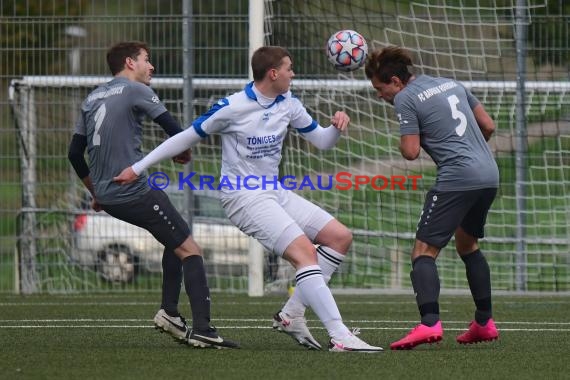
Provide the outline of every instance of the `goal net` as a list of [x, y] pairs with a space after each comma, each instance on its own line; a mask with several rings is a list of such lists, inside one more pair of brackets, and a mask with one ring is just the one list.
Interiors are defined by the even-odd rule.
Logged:
[[[292, 47], [295, 70], [303, 75], [320, 75], [353, 83], [365, 79], [362, 70], [347, 75], [333, 72], [322, 53], [323, 41], [337, 29], [353, 29], [364, 35], [372, 49], [398, 44], [413, 53], [416, 73], [449, 77], [463, 82], [479, 98], [496, 122], [498, 130], [490, 142], [501, 172], [501, 185], [498, 196], [491, 210], [482, 247], [491, 265], [494, 288], [504, 290], [568, 290], [569, 199], [568, 195], [570, 138], [567, 21], [553, 22], [555, 14], [560, 15], [564, 10], [544, 1], [529, 2], [501, 1], [427, 1], [404, 2], [338, 1], [273, 2], [272, 32], [269, 43]], [[434, 181], [435, 170], [430, 159], [424, 153], [414, 163], [404, 162], [398, 150], [399, 134], [393, 107], [375, 99], [371, 91], [351, 91], [323, 83], [318, 94], [305, 97], [318, 108], [322, 106], [321, 120], [335, 109], [343, 107], [350, 112], [353, 122], [349, 138], [343, 140], [332, 152], [314, 153], [318, 171], [325, 167], [367, 174], [399, 175], [422, 174], [421, 191], [374, 191], [369, 188], [357, 191], [311, 192], [306, 195], [331, 210], [355, 232], [355, 243], [344, 273], [332, 281], [339, 287], [357, 278], [358, 287], [389, 288], [409, 287], [409, 254], [424, 195]], [[439, 254], [438, 265], [443, 289], [467, 289], [463, 264], [457, 259], [452, 243]], [[302, 145], [289, 150], [291, 158], [284, 163], [289, 170], [307, 170], [306, 151], [314, 152]], [[517, 81], [524, 78], [525, 88], [517, 90]]]
[[[292, 132], [287, 135], [280, 175], [296, 177], [296, 192], [325, 208], [352, 230], [355, 240], [344, 263], [330, 282], [335, 289], [410, 290], [410, 252], [425, 193], [435, 181], [436, 168], [424, 152], [417, 161], [406, 162], [399, 153], [399, 131], [392, 106], [377, 99], [362, 70], [347, 74], [336, 72], [326, 60], [323, 44], [332, 32], [344, 28], [357, 30], [367, 38], [370, 49], [395, 44], [405, 47], [415, 56], [416, 72], [458, 79], [480, 99], [499, 127], [490, 142], [501, 172], [501, 188], [490, 212], [482, 248], [491, 266], [493, 288], [506, 291], [569, 291], [570, 211], [570, 149], [569, 84], [563, 52], [554, 51], [546, 61], [528, 60], [522, 109], [517, 91], [516, 14], [510, 1], [503, 7], [480, 1], [458, 5], [453, 1], [393, 2], [359, 1], [301, 1], [279, 2], [266, 1], [266, 43], [287, 46], [293, 55], [295, 77], [292, 90], [321, 124], [326, 126], [335, 110], [346, 110], [352, 119], [349, 131], [332, 150], [320, 151]], [[28, 76], [12, 81], [12, 101], [20, 147], [24, 207], [20, 213], [19, 248], [22, 281], [31, 291], [154, 290], [160, 288], [160, 276], [142, 257], [131, 263], [118, 253], [122, 245], [115, 243], [114, 259], [92, 267], [73, 254], [77, 248], [77, 213], [83, 192], [65, 157], [80, 101], [97, 85], [110, 77]], [[248, 291], [248, 242], [210, 214], [201, 220], [198, 213], [194, 218], [196, 239], [202, 246], [212, 246], [206, 256], [210, 283], [213, 290]], [[194, 97], [191, 114], [196, 118], [220, 98], [243, 88], [248, 79], [221, 75], [214, 77], [199, 76], [193, 80]], [[221, 162], [220, 140], [215, 135], [194, 148], [192, 166], [186, 170], [218, 178]], [[464, 269], [451, 244], [440, 253], [438, 267], [443, 289], [467, 291]], [[184, 112], [182, 79], [156, 77], [151, 84], [171, 112], [181, 120]], [[284, 290], [294, 278], [287, 264], [266, 254], [263, 268], [266, 290]], [[146, 153], [166, 138], [159, 127], [146, 124], [143, 145]], [[547, 22], [534, 15], [544, 4], [524, 8], [524, 27]], [[174, 177], [181, 168], [165, 161], [153, 169]], [[369, 183], [355, 187], [355, 180], [376, 177], [376, 188]], [[131, 264], [138, 269], [136, 278], [123, 273]], [[183, 198], [185, 209], [201, 208]], [[122, 233], [111, 228], [107, 235]], [[216, 227], [207, 231], [201, 223]]]
[[[293, 132], [288, 136], [281, 175], [295, 176], [299, 193], [330, 211], [354, 232], [354, 243], [349, 255], [332, 285], [341, 288], [399, 289], [409, 287], [409, 253], [425, 192], [435, 180], [435, 168], [427, 155], [412, 163], [400, 159], [398, 148], [398, 127], [386, 106], [376, 101], [367, 81], [338, 79], [318, 82], [297, 80], [294, 90], [318, 119], [327, 120], [334, 110], [342, 108], [349, 110], [352, 120], [350, 131], [331, 151], [318, 151]], [[73, 229], [77, 215], [85, 213], [80, 207], [84, 190], [67, 163], [66, 151], [71, 129], [66, 123], [74, 109], [76, 100], [86, 95], [94, 83], [104, 81], [109, 78], [55, 77], [26, 77], [14, 84], [14, 96], [22, 156], [28, 177], [24, 185], [26, 199], [33, 200], [20, 214], [23, 229], [21, 242], [27, 249], [33, 247], [35, 261], [47, 260], [46, 268], [36, 271], [36, 280], [49, 286], [93, 289], [104, 285], [112, 288], [114, 283], [102, 281], [86, 272], [68, 267], [74, 263]], [[529, 155], [527, 206], [527, 266], [528, 284], [538, 281], [537, 289], [553, 289], [567, 282], [568, 215], [569, 130], [567, 121], [539, 122], [529, 130], [529, 143], [544, 144], [544, 148]], [[509, 290], [515, 289], [516, 262], [514, 172], [513, 138], [514, 128], [509, 120], [515, 114], [513, 82], [463, 82], [484, 102], [490, 105], [496, 119], [504, 118], [501, 130], [491, 142], [501, 168], [502, 180], [500, 194], [490, 213], [484, 247], [493, 268], [494, 288]], [[227, 241], [218, 252], [211, 252], [209, 268], [213, 289], [247, 290], [247, 244], [240, 242], [240, 252], [223, 252], [238, 243]], [[541, 116], [545, 111], [558, 113], [568, 106], [568, 85], [563, 83], [528, 82], [527, 97], [533, 100], [528, 108], [529, 115]], [[221, 159], [220, 143], [214, 137], [193, 149], [192, 171], [202, 176], [218, 177]], [[195, 100], [195, 107], [207, 107], [247, 82], [221, 79], [206, 79], [195, 82], [198, 93], [209, 94]], [[443, 250], [438, 262], [443, 285], [448, 288], [464, 288], [464, 270], [454, 255], [453, 248]], [[158, 93], [169, 93], [163, 100], [176, 115], [181, 115], [181, 80], [156, 78], [152, 84]], [[271, 262], [267, 256], [266, 280], [281, 289], [292, 279], [290, 270], [277, 274], [280, 262]], [[144, 147], [147, 152], [166, 138], [160, 128], [148, 125], [145, 129]], [[174, 179], [182, 168], [166, 162], [150, 170], [164, 172]], [[374, 188], [369, 184], [355, 185], [357, 176], [367, 177], [382, 176]], [[230, 236], [194, 236], [204, 246], [209, 247], [208, 239], [239, 239], [234, 233]], [[404, 187], [391, 187], [397, 176], [405, 177]], [[60, 257], [55, 262], [45, 256]], [[46, 255], [46, 251], [60, 255]]]

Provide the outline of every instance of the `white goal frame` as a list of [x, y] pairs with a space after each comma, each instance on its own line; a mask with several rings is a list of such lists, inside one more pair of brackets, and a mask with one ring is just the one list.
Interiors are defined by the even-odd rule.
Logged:
[[[9, 97], [19, 124], [18, 133], [21, 146], [22, 178], [22, 230], [26, 232], [20, 240], [20, 254], [21, 270], [19, 274], [22, 293], [33, 293], [37, 290], [36, 272], [34, 259], [37, 254], [33, 234], [35, 223], [34, 213], [37, 209], [35, 202], [35, 187], [37, 176], [35, 158], [37, 140], [35, 136], [36, 116], [34, 105], [34, 88], [89, 88], [113, 79], [107, 76], [25, 76], [11, 81], [9, 91]], [[341, 79], [331, 80], [312, 80], [294, 79], [293, 89], [314, 90], [325, 88], [343, 91], [368, 92], [368, 96], [374, 96], [374, 92], [368, 80]], [[263, 296], [263, 248], [251, 239], [249, 259], [249, 296]], [[193, 89], [241, 90], [250, 79], [245, 78], [194, 78], [192, 82]], [[514, 81], [461, 81], [463, 85], [470, 89], [493, 89], [508, 92], [516, 92], [518, 83]], [[525, 83], [525, 89], [541, 93], [560, 92], [565, 93], [570, 91], [570, 82], [564, 81], [550, 82], [530, 81]], [[158, 89], [182, 89], [184, 83], [182, 78], [153, 78], [151, 86]], [[371, 231], [353, 230], [354, 235], [370, 236]], [[412, 239], [414, 235], [411, 231], [407, 233], [398, 233], [398, 237]], [[564, 239], [548, 239], [549, 243], [565, 245]], [[373, 233], [378, 237], [395, 237], [388, 233]], [[528, 239], [526, 243], [541, 243], [540, 239]], [[498, 242], [506, 242], [509, 238], [500, 238]], [[510, 242], [516, 241], [513, 237]], [[395, 270], [401, 271], [401, 267]]]

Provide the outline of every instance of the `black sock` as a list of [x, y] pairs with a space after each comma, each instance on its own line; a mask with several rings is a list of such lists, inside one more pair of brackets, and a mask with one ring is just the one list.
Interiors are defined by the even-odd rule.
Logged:
[[178, 305], [182, 279], [182, 269], [181, 260], [176, 255], [173, 250], [165, 248], [162, 259], [162, 267], [163, 271], [162, 284], [162, 299], [161, 308], [164, 309], [167, 314], [174, 317], [179, 316]]
[[466, 268], [466, 274], [470, 289], [476, 306], [475, 319], [478, 324], [485, 325], [492, 316], [491, 288], [490, 271], [488, 264], [482, 252], [479, 249], [471, 253], [463, 256], [461, 256]]
[[202, 331], [207, 330], [210, 325], [210, 295], [202, 256], [196, 255], [192, 255], [183, 259], [182, 263], [184, 274], [184, 281], [185, 287], [190, 303], [192, 311], [193, 327], [195, 330]]
[[436, 324], [439, 320], [439, 305], [438, 301], [440, 290], [440, 282], [435, 259], [429, 256], [420, 256], [413, 261], [410, 275], [413, 287], [416, 294], [416, 300], [421, 317], [421, 323], [430, 327]]

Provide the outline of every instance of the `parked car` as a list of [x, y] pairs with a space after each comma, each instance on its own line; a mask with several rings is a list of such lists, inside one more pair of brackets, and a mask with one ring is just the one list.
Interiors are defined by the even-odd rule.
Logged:
[[[103, 211], [97, 213], [91, 209], [91, 195], [86, 191], [82, 196], [77, 208], [73, 210], [72, 245], [70, 256], [73, 261], [81, 265], [96, 269], [100, 275], [108, 281], [119, 282], [131, 281], [141, 271], [160, 272], [163, 247], [148, 231], [112, 217]], [[203, 250], [207, 271], [226, 275], [247, 274], [249, 238], [229, 222], [220, 204], [217, 191], [193, 191], [192, 235]], [[187, 193], [183, 191], [167, 191], [168, 195], [175, 206], [186, 219], [189, 214], [184, 202]]]

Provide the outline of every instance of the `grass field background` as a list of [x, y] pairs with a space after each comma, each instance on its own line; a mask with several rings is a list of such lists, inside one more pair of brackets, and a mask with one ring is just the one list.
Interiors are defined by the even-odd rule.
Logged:
[[[317, 352], [304, 349], [287, 336], [271, 330], [271, 317], [285, 299], [282, 295], [252, 298], [242, 295], [212, 294], [212, 322], [223, 336], [239, 341], [243, 347], [239, 350], [196, 349], [175, 343], [170, 337], [153, 330], [152, 318], [158, 309], [159, 293], [130, 295], [24, 296], [0, 295], [0, 379], [304, 379], [472, 379], [568, 379], [570, 344], [570, 296], [495, 296], [494, 313], [501, 336], [497, 342], [467, 346], [457, 345], [454, 337], [466, 327], [472, 318], [473, 309], [471, 297], [442, 295], [440, 299], [445, 337], [441, 344], [421, 346], [412, 351], [388, 351], [389, 343], [398, 339], [417, 323], [418, 315], [413, 295], [336, 296], [346, 324], [352, 328], [360, 328], [363, 340], [386, 348], [384, 353], [370, 354]], [[316, 338], [325, 346], [328, 337], [313, 313], [307, 313], [308, 323]], [[189, 316], [185, 295], [180, 297], [185, 302], [180, 311]]]

